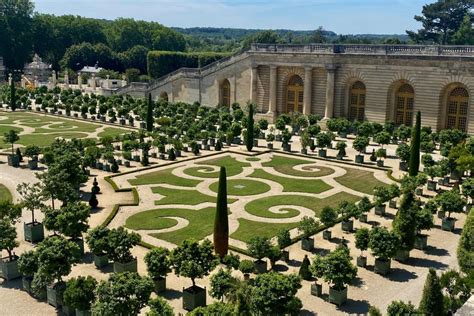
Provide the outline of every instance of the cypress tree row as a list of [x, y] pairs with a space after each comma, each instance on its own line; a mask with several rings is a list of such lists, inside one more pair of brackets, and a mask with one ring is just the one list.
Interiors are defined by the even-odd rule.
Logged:
[[149, 93], [148, 96], [147, 112], [146, 121], [146, 127], [147, 131], [151, 132], [153, 129], [153, 106], [151, 93]]
[[246, 143], [246, 147], [248, 151], [252, 151], [253, 146], [254, 142], [254, 106], [251, 102], [249, 105], [249, 111], [247, 123], [247, 129], [246, 134], [247, 132]]
[[444, 304], [443, 306], [444, 299], [441, 286], [440, 281], [434, 269], [430, 268], [429, 273], [425, 282], [422, 297], [419, 308], [419, 312], [424, 315], [428, 315], [437, 316], [445, 315], [444, 310]]
[[420, 160], [420, 152], [421, 130], [421, 114], [418, 110], [416, 117], [416, 123], [412, 133], [412, 136], [410, 144], [410, 148], [409, 171], [409, 176], [417, 176], [419, 172]]
[[16, 89], [14, 81], [12, 76], [12, 78], [10, 88], [10, 97], [11, 95], [10, 102], [10, 107], [12, 111], [15, 111], [16, 109]]
[[214, 227], [214, 246], [215, 252], [222, 260], [228, 252], [228, 239], [229, 235], [228, 216], [227, 197], [226, 174], [226, 167], [221, 167], [220, 171], [218, 191], [216, 207], [216, 211]]

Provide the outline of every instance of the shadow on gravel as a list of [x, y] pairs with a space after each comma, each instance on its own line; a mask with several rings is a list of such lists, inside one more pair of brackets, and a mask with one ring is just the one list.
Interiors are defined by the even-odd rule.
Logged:
[[446, 249], [442, 248], [438, 248], [434, 246], [427, 246], [426, 250], [425, 248], [425, 253], [429, 255], [438, 256], [448, 256], [449, 254], [449, 253]]
[[417, 278], [417, 274], [404, 269], [398, 268], [392, 268], [390, 273], [385, 277], [389, 279], [389, 280], [397, 282], [407, 282], [410, 280], [415, 279]]
[[355, 314], [360, 315], [367, 315], [370, 305], [368, 301], [364, 300], [356, 300], [349, 298], [348, 298], [346, 303], [341, 306], [337, 307], [337, 309], [351, 315]]
[[432, 268], [439, 269], [443, 269], [448, 267], [448, 265], [438, 261], [425, 258], [416, 258], [410, 257], [406, 262], [407, 266], [408, 265], [419, 267]]

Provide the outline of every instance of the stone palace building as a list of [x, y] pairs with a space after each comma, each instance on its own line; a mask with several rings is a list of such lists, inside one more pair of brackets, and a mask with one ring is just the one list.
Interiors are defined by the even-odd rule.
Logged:
[[249, 49], [199, 69], [182, 68], [148, 84], [133, 83], [121, 89], [118, 93], [143, 96], [150, 92], [155, 100], [161, 98], [173, 102], [181, 101], [191, 103], [196, 101], [209, 106], [230, 106], [234, 101], [243, 104], [252, 100], [257, 106], [258, 115], [273, 121], [280, 113], [300, 112], [306, 114], [317, 114], [323, 117], [346, 117], [351, 120], [368, 120], [382, 123], [390, 119], [399, 124], [412, 125], [416, 111], [422, 111], [422, 125], [430, 126], [436, 130], [447, 128], [458, 128], [474, 135], [474, 112], [472, 108], [474, 96], [474, 46], [367, 45], [334, 45], [330, 44], [290, 45], [255, 44]]

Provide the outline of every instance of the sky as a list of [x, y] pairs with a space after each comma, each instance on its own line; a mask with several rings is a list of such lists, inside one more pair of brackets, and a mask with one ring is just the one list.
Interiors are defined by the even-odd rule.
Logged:
[[414, 15], [419, 15], [424, 4], [434, 2], [434, 0], [35, 0], [36, 12], [47, 13], [58, 15], [71, 14], [95, 18], [114, 19], [118, 17], [124, 17], [157, 22], [167, 26], [182, 27], [230, 27], [235, 28], [313, 30], [321, 26], [325, 29], [341, 34], [404, 34], [406, 30], [416, 30], [421, 26], [413, 19]]

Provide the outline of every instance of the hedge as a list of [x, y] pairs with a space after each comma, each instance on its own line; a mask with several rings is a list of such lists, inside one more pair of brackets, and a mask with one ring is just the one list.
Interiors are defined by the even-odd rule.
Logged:
[[461, 237], [459, 241], [457, 252], [457, 257], [459, 266], [461, 270], [467, 274], [472, 276], [474, 273], [474, 208], [472, 208], [469, 213], [462, 231]]
[[147, 56], [148, 74], [151, 78], [158, 78], [168, 74], [183, 67], [188, 68], [199, 68], [207, 65], [229, 55], [228, 53], [204, 52], [194, 52], [190, 53], [167, 51], [150, 51]]

